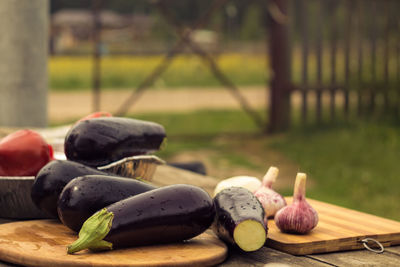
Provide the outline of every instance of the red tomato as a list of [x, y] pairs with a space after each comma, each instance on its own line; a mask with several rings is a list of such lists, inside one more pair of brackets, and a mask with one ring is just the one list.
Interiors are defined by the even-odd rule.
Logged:
[[35, 176], [41, 168], [53, 159], [53, 148], [45, 141], [41, 135], [31, 130], [26, 129], [24, 130], [20, 130], [8, 135], [0, 141], [0, 176]]

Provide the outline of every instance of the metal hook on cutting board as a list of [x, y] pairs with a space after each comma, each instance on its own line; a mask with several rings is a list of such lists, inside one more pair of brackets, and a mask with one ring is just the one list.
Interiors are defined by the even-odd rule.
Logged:
[[[379, 254], [384, 252], [384, 248], [382, 244], [378, 241], [372, 238], [367, 238], [360, 240], [360, 241], [366, 249], [372, 252]], [[379, 246], [379, 249], [374, 249], [369, 247], [368, 244], [369, 241], [371, 241], [375, 243]]]

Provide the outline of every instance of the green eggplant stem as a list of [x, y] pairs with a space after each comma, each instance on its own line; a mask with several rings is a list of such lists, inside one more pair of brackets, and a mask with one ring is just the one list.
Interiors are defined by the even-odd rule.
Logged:
[[110, 230], [112, 225], [112, 221], [114, 217], [113, 213], [108, 211], [104, 208], [93, 215], [85, 221], [79, 233], [79, 237], [77, 240], [67, 247], [67, 253], [72, 254], [80, 251], [85, 249], [89, 249], [95, 251], [108, 250], [112, 250], [112, 243], [103, 240]]

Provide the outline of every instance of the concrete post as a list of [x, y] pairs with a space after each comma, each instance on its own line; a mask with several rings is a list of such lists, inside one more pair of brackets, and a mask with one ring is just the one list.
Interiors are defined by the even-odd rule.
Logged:
[[47, 92], [48, 88], [47, 67], [48, 41], [49, 2], [46, 0], [0, 0], [0, 126], [23, 127], [43, 127], [47, 126]]

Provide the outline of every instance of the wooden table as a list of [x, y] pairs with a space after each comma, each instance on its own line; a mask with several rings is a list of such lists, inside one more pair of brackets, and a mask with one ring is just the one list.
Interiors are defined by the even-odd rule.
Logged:
[[[385, 252], [380, 254], [364, 250], [351, 251], [299, 256], [294, 256], [271, 248], [265, 247], [255, 252], [250, 253], [246, 253], [234, 248], [230, 248], [228, 257], [220, 266], [400, 266], [400, 246], [386, 247]], [[157, 168], [153, 182], [159, 185], [164, 185], [182, 183], [193, 184], [202, 187], [211, 194], [217, 182], [215, 178], [196, 174], [191, 172], [165, 165]], [[5, 266], [16, 266], [5, 262], [0, 262], [0, 267]], [[0, 218], [0, 223], [12, 222], [9, 220]]]

